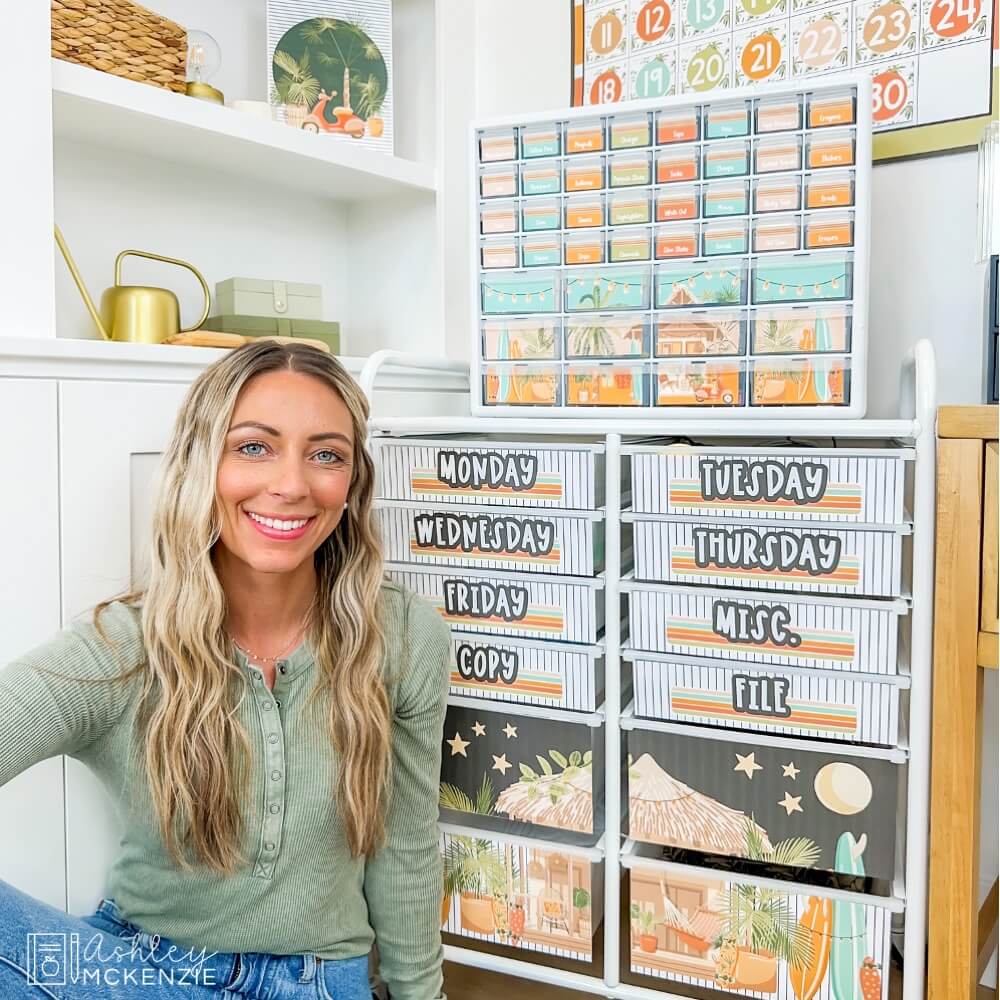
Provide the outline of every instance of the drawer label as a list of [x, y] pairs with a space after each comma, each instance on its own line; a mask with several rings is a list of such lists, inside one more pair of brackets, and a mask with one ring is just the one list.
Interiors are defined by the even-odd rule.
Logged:
[[535, 698], [544, 698], [560, 701], [564, 694], [563, 678], [557, 672], [535, 669], [523, 669], [519, 652], [513, 649], [493, 647], [488, 645], [458, 642], [455, 647], [455, 668], [451, 673], [451, 684], [458, 687], [476, 685], [504, 686], [512, 692]]
[[488, 557], [507, 556], [533, 562], [558, 563], [560, 556], [555, 524], [548, 520], [521, 517], [437, 512], [414, 515], [409, 551], [416, 556], [425, 555], [443, 551]]
[[438, 495], [465, 493], [486, 496], [524, 495], [554, 500], [562, 499], [564, 494], [563, 475], [559, 472], [540, 472], [538, 456], [528, 453], [503, 454], [489, 451], [475, 452], [444, 450], [437, 453], [436, 467], [432, 469], [416, 468], [411, 471], [411, 486], [415, 494]]
[[825, 494], [828, 480], [828, 470], [826, 466], [810, 462], [781, 462], [773, 460], [750, 461], [727, 459], [705, 459], [700, 462], [699, 470], [702, 493], [705, 500], [788, 501], [801, 505], [819, 502]]
[[790, 628], [791, 614], [788, 608], [779, 605], [769, 606], [756, 606], [736, 601], [721, 600], [713, 602], [712, 615], [712, 631], [731, 643], [766, 645], [778, 647], [786, 646], [795, 649], [801, 645], [803, 637]]
[[521, 629], [561, 632], [564, 626], [564, 612], [560, 606], [532, 605], [527, 587], [513, 583], [459, 579], [445, 579], [443, 586], [443, 596], [436, 603], [446, 620], [461, 622], [491, 623]]

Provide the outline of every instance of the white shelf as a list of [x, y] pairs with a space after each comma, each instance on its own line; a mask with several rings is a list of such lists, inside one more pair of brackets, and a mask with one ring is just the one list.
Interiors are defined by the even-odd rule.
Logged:
[[354, 146], [346, 137], [315, 135], [150, 85], [134, 82], [58, 59], [51, 60], [53, 129], [55, 136], [153, 157], [202, 170], [222, 172], [290, 188], [301, 198], [319, 197], [336, 201], [357, 201], [417, 195], [432, 196], [436, 193], [436, 170], [428, 165]]

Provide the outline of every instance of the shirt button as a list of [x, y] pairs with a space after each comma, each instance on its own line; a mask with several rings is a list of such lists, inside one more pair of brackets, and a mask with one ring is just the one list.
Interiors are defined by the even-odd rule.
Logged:
[[276, 804], [271, 804], [269, 807], [269, 811], [273, 814], [277, 814], [280, 810], [280, 806]]
[[261, 704], [264, 710], [270, 710], [273, 704], [269, 701], [261, 699]]
[[281, 703], [279, 700], [277, 700], [276, 699], [275, 704], [279, 709], [281, 707]]
[[271, 771], [271, 776], [272, 780], [280, 780], [281, 776], [281, 771], [276, 769]]
[[279, 669], [280, 673], [285, 674], [286, 672], [286, 666], [283, 664], [279, 666]]
[[273, 842], [268, 842], [264, 844], [266, 850], [270, 852], [274, 850], [275, 846]]
[[273, 744], [278, 742], [279, 738], [278, 734], [273, 733], [268, 736], [268, 741]]

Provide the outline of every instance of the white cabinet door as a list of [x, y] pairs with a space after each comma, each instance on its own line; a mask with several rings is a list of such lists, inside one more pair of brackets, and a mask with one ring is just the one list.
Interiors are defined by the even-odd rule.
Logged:
[[[0, 548], [0, 667], [48, 639], [60, 628], [58, 497], [58, 449], [56, 415], [56, 382], [42, 379], [0, 379], [0, 427], [4, 428], [0, 482], [0, 523], [5, 527]], [[63, 757], [58, 757], [37, 764], [0, 789], [0, 878], [54, 906], [64, 908], [66, 891], [63, 812]]]
[[[144, 577], [155, 482], [161, 454], [167, 444], [188, 384], [115, 382], [61, 382], [59, 387], [62, 506], [62, 584], [67, 621], [91, 609], [99, 601], [125, 590]], [[80, 915], [92, 912], [103, 894], [108, 869], [117, 855], [121, 826], [112, 802], [97, 779], [80, 762], [67, 758], [66, 808], [68, 911]]]

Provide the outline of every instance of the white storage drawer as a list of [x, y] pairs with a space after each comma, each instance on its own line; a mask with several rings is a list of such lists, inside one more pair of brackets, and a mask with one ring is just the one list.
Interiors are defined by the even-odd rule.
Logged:
[[456, 695], [593, 713], [604, 697], [604, 662], [603, 647], [538, 640], [514, 640], [489, 635], [455, 631], [452, 641], [453, 659], [449, 689]]
[[898, 742], [901, 692], [910, 686], [906, 675], [853, 674], [848, 672], [755, 666], [744, 662], [713, 660], [625, 650], [623, 655], [632, 662], [635, 715], [639, 717], [740, 730], [894, 746]]
[[453, 567], [419, 566], [402, 563], [386, 563], [386, 571], [389, 576], [428, 599], [454, 629], [533, 638], [547, 638], [591, 645], [596, 643], [604, 624], [603, 578], [545, 575]]
[[622, 585], [629, 596], [630, 641], [633, 648], [655, 652], [711, 657], [760, 664], [801, 666], [879, 674], [896, 674], [900, 618], [908, 609], [903, 601], [822, 598], [803, 594], [766, 595], [748, 591], [629, 582]]
[[604, 569], [604, 512], [590, 511], [567, 512], [557, 509], [535, 509], [446, 504], [431, 505], [409, 501], [380, 500], [376, 505], [387, 560], [432, 565], [473, 566], [497, 569], [589, 576]]
[[624, 519], [633, 523], [635, 577], [640, 580], [744, 587], [756, 589], [898, 597], [901, 590], [905, 536], [908, 542], [909, 528], [872, 526], [838, 527], [826, 522], [813, 522], [682, 517], [625, 514]]
[[572, 509], [596, 509], [604, 504], [604, 448], [602, 444], [538, 444], [534, 440], [494, 440], [458, 435], [453, 438], [373, 438], [372, 445], [378, 471], [380, 498], [462, 504], [498, 504], [522, 507], [554, 507]]
[[896, 525], [903, 523], [907, 463], [914, 458], [913, 449], [773, 447], [709, 447], [676, 444], [660, 446], [630, 446], [621, 450], [631, 457], [633, 508], [636, 513], [679, 514], [738, 518], [761, 513], [776, 519], [799, 519]]

